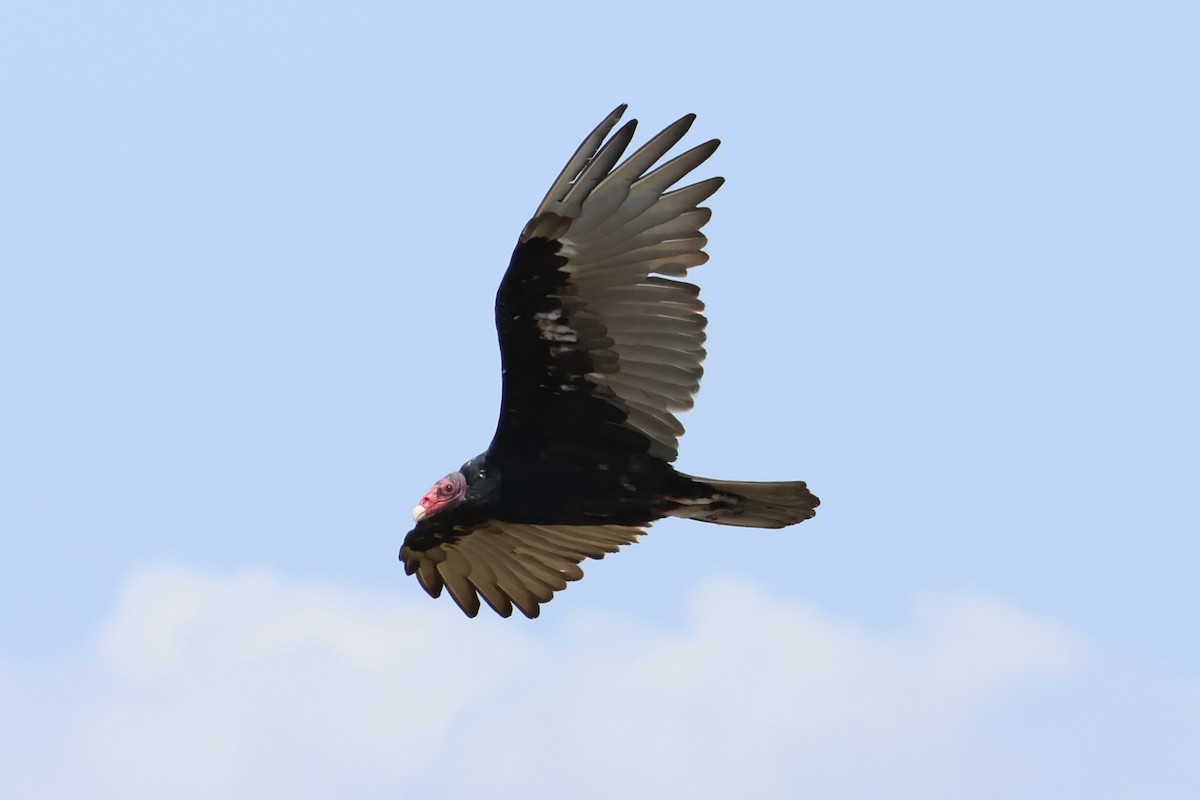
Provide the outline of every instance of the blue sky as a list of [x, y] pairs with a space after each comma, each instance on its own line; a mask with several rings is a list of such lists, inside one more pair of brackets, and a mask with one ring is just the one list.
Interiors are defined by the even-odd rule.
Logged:
[[[25, 4], [0, 11], [0, 538], [0, 794], [19, 796], [329, 796], [391, 797], [486, 786], [534, 797], [574, 780], [584, 797], [673, 791], [716, 797], [748, 784], [763, 796], [916, 797], [1194, 797], [1200, 789], [1200, 541], [1193, 504], [1200, 472], [1200, 224], [1200, 16], [1189, 3], [857, 3], [808, 6], [609, 3], [603, 7], [362, 4]], [[742, 531], [671, 520], [558, 596], [538, 621], [462, 618], [451, 602], [428, 600], [395, 560], [414, 503], [432, 482], [488, 444], [500, 387], [490, 303], [517, 233], [580, 138], [620, 101], [650, 134], [688, 111], [700, 115], [689, 141], [724, 140], [705, 170], [729, 180], [711, 202], [710, 263], [694, 272], [711, 317], [706, 377], [681, 448], [680, 468], [724, 479], [806, 479], [824, 501], [815, 520], [781, 532]]]

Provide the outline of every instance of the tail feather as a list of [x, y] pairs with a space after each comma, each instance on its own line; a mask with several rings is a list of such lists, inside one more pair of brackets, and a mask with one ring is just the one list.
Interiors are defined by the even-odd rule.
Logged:
[[808, 489], [804, 481], [774, 482], [750, 482], [714, 480], [703, 478], [691, 478], [698, 484], [712, 490], [706, 496], [684, 501], [670, 514], [717, 524], [747, 527], [780, 528], [799, 523], [813, 517], [820, 502]]

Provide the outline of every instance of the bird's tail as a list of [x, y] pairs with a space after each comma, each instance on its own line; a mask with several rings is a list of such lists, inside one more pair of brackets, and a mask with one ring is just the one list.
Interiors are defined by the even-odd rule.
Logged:
[[799, 523], [813, 517], [820, 502], [808, 489], [804, 481], [768, 482], [750, 482], [715, 480], [688, 476], [698, 487], [710, 490], [696, 497], [687, 499], [672, 499], [679, 505], [668, 514], [712, 523], [736, 526], [766, 528], [780, 528]]

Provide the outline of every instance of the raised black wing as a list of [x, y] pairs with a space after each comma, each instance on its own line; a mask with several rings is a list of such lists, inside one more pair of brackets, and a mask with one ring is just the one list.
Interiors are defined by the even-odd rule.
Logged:
[[473, 524], [442, 523], [431, 520], [419, 526], [410, 534], [400, 552], [407, 575], [415, 574], [423, 588], [433, 597], [439, 597], [444, 586], [459, 606], [469, 617], [475, 617], [480, 608], [480, 597], [501, 616], [509, 617], [515, 607], [529, 618], [538, 617], [541, 603], [547, 602], [570, 581], [581, 579], [584, 571], [577, 565], [585, 558], [600, 558], [626, 544], [634, 543], [645, 531], [641, 528], [612, 525], [590, 526], [520, 524], [492, 521]]
[[496, 314], [503, 368], [503, 398], [492, 451], [518, 452], [595, 442], [674, 461], [683, 427], [674, 414], [692, 407], [702, 373], [706, 322], [696, 286], [676, 279], [707, 260], [701, 229], [712, 213], [699, 205], [719, 188], [724, 179], [712, 178], [677, 189], [671, 188], [707, 159], [720, 142], [709, 141], [655, 167], [692, 125], [694, 114], [678, 120], [617, 166], [637, 126], [633, 119], [607, 137], [626, 108], [622, 104], [593, 131], [574, 154], [523, 231], [497, 295]]

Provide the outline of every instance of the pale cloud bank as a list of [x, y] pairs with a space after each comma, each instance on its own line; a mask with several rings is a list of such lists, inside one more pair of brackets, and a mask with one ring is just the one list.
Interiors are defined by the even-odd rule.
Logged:
[[171, 798], [487, 796], [498, 797], [890, 797], [1196, 797], [1200, 791], [1200, 682], [1108, 654], [1069, 627], [989, 597], [965, 594], [926, 596], [892, 629], [874, 629], [791, 599], [770, 596], [734, 578], [696, 590], [675, 629], [591, 611], [536, 623], [461, 619], [448, 604], [298, 581], [263, 573], [216, 577], [182, 568], [153, 568], [133, 576], [95, 641], [52, 664], [1, 664], [0, 796]]

